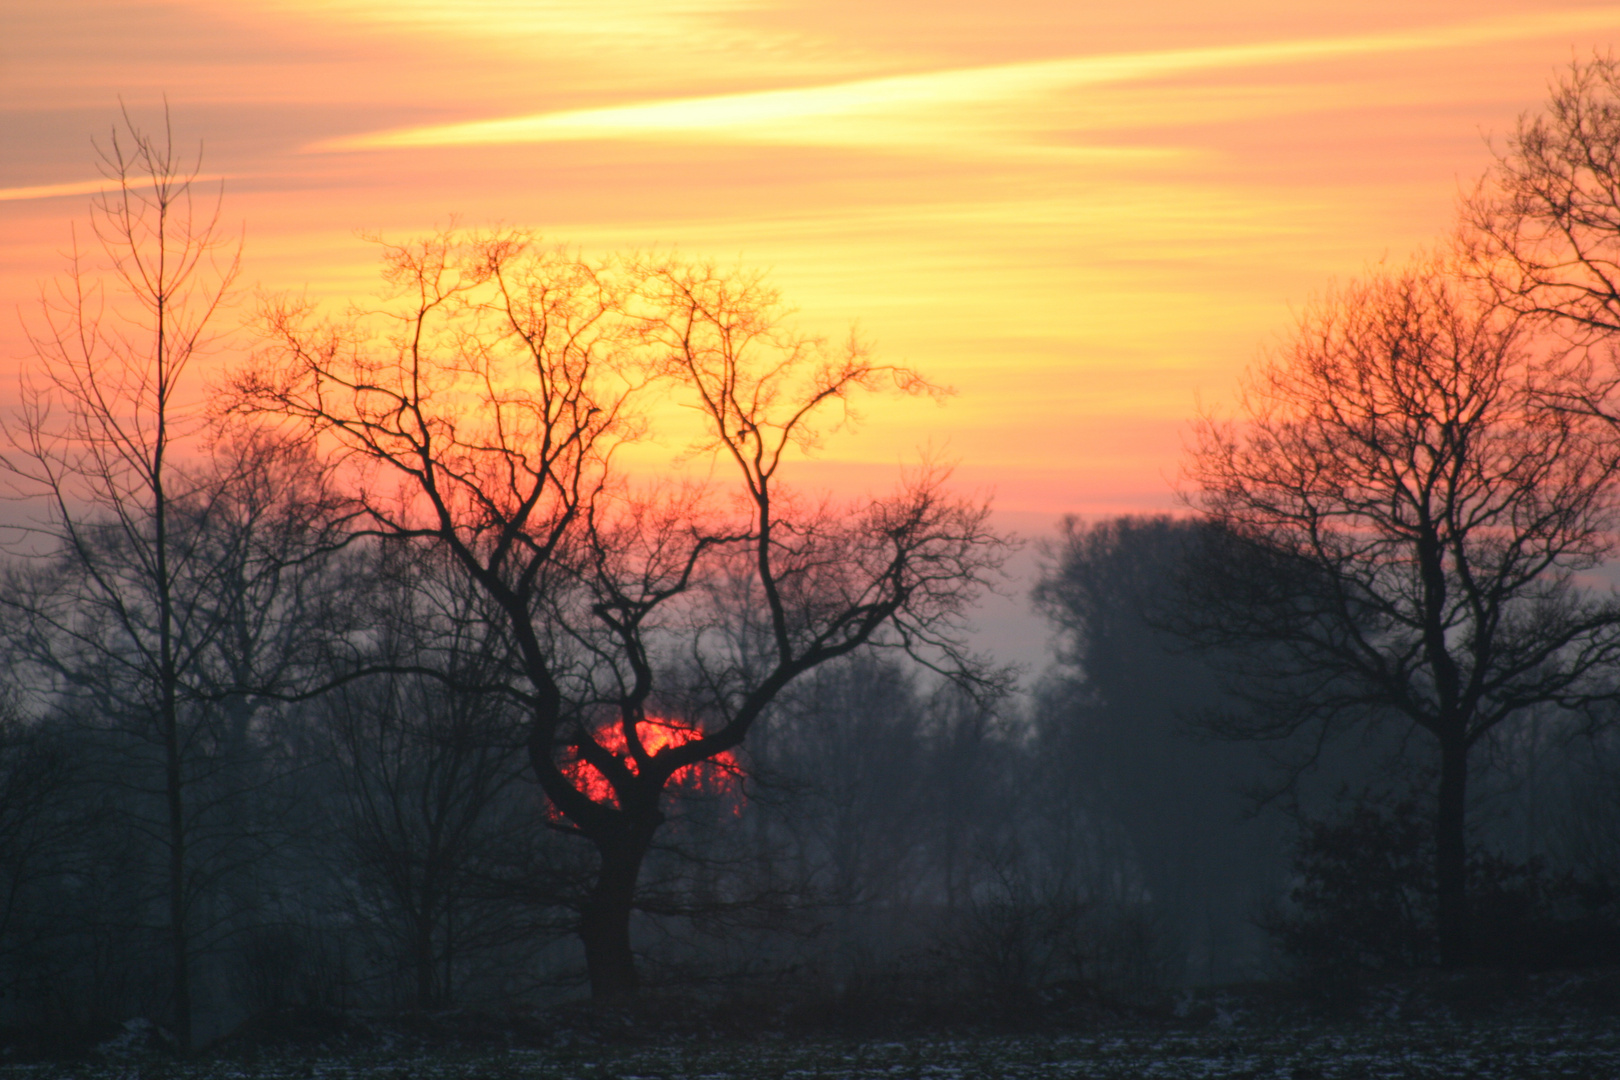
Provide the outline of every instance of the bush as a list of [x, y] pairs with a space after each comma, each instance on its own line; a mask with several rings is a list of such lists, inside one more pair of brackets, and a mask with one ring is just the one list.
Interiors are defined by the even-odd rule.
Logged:
[[[1303, 821], [1293, 860], [1295, 879], [1288, 906], [1268, 912], [1261, 922], [1305, 976], [1338, 978], [1396, 972], [1437, 965], [1439, 956], [1435, 919], [1434, 849], [1431, 822], [1412, 798], [1381, 805], [1364, 796], [1333, 819]], [[1477, 965], [1526, 971], [1620, 965], [1620, 897], [1608, 882], [1550, 870], [1540, 858], [1518, 861], [1483, 852], [1469, 862], [1469, 885], [1472, 962]]]

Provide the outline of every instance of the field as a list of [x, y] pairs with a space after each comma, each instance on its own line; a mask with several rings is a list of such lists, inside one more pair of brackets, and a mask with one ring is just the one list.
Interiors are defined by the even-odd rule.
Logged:
[[1341, 1078], [1620, 1078], [1620, 1021], [1578, 1021], [1456, 1022], [1294, 1026], [1267, 1030], [1209, 1026], [1200, 1031], [1142, 1029], [1066, 1035], [907, 1039], [899, 1041], [762, 1038], [744, 1041], [687, 1039], [637, 1045], [560, 1045], [552, 1048], [470, 1052], [369, 1050], [356, 1054], [178, 1060], [105, 1055], [101, 1061], [0, 1066], [4, 1080], [200, 1080], [218, 1078], [286, 1078], [290, 1080], [518, 1080], [752, 1080], [757, 1077], [802, 1080], [1032, 1080], [1050, 1078], [1277, 1078], [1281, 1080], [1337, 1080]]

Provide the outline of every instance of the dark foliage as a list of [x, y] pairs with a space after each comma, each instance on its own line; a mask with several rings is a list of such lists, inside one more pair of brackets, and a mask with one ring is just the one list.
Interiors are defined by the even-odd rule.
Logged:
[[[1380, 799], [1362, 796], [1331, 818], [1303, 821], [1293, 863], [1296, 879], [1287, 908], [1272, 909], [1262, 920], [1304, 975], [1313, 979], [1350, 980], [1434, 966], [1438, 963], [1432, 821], [1414, 798]], [[1570, 870], [1555, 872], [1539, 856], [1518, 862], [1490, 852], [1477, 852], [1469, 862], [1472, 965], [1519, 972], [1602, 967], [1620, 965], [1620, 905], [1608, 881], [1580, 877]]]
[[1252, 908], [1277, 894], [1283, 879], [1283, 820], [1276, 814], [1254, 815], [1250, 793], [1281, 780], [1266, 747], [1209, 737], [1209, 724], [1237, 705], [1222, 686], [1221, 671], [1230, 665], [1218, 654], [1193, 652], [1160, 622], [1177, 600], [1188, 557], [1205, 542], [1209, 527], [1194, 520], [1159, 516], [1114, 518], [1091, 523], [1068, 519], [1033, 595], [1059, 632], [1059, 659], [1036, 699], [1033, 724], [1053, 837], [1067, 829], [1079, 842], [1063, 858], [1093, 861], [1092, 875], [1117, 879], [1116, 894], [1139, 904], [1142, 918], [1160, 927], [1176, 978], [1211, 982], [1255, 977], [1264, 971], [1264, 948], [1251, 923]]

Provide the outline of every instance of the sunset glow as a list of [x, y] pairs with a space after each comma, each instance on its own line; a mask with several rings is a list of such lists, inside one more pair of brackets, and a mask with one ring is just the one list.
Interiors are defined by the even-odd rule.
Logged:
[[[1540, 107], [1556, 72], [1620, 36], [1620, 5], [1573, 0], [1373, 0], [1320, 4], [1151, 0], [1129, 5], [1023, 0], [1001, 5], [793, 0], [243, 0], [69, 0], [13, 4], [0, 54], [0, 289], [22, 315], [53, 276], [101, 181], [91, 140], [105, 141], [123, 102], [136, 123], [158, 126], [167, 99], [179, 141], [203, 147], [201, 172], [224, 179], [224, 218], [244, 236], [244, 285], [233, 314], [251, 327], [256, 293], [296, 293], [336, 314], [378, 288], [376, 249], [362, 235], [402, 240], [447, 224], [524, 226], [589, 254], [652, 250], [767, 271], [808, 329], [842, 341], [853, 323], [880, 358], [915, 367], [956, 392], [949, 400], [874, 399], [861, 403], [862, 426], [829, 441], [794, 474], [801, 484], [843, 496], [884, 488], [921, 454], [955, 462], [959, 485], [991, 494], [1007, 527], [1045, 535], [1060, 515], [1173, 509], [1188, 419], [1230, 400], [1241, 370], [1288, 331], [1294, 312], [1333, 282], [1445, 238], [1459, 192], [1470, 189], [1520, 115]], [[193, 369], [198, 394], [252, 346], [248, 332]], [[29, 357], [18, 317], [0, 322], [0, 351], [13, 371]], [[665, 447], [637, 453], [636, 468], [656, 472]]]
[[[676, 770], [664, 790], [671, 794], [701, 795], [725, 799], [733, 814], [740, 814], [744, 805], [743, 772], [734, 754], [727, 750], [708, 760]], [[700, 730], [669, 720], [649, 718], [638, 725], [638, 736], [648, 754], [654, 756], [666, 748], [683, 745], [702, 736]], [[618, 806], [618, 800], [609, 780], [594, 766], [575, 756], [562, 770], [575, 787], [596, 802]], [[629, 753], [623, 730], [616, 724], [611, 724], [594, 733], [598, 742], [623, 761], [632, 773], [640, 772], [637, 763]]]

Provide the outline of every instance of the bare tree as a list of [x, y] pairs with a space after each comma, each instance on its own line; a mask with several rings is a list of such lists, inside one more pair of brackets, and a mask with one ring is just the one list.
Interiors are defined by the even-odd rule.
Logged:
[[1202, 421], [1187, 466], [1196, 505], [1218, 528], [1186, 583], [1192, 595], [1180, 628], [1203, 644], [1255, 648], [1249, 671], [1233, 665], [1257, 711], [1235, 733], [1282, 737], [1308, 725], [1362, 724], [1393, 715], [1432, 737], [1439, 761], [1435, 827], [1439, 943], [1442, 963], [1467, 962], [1466, 816], [1470, 753], [1490, 732], [1541, 703], [1581, 704], [1595, 677], [1620, 654], [1620, 602], [1579, 580], [1611, 553], [1620, 505], [1620, 456], [1602, 420], [1555, 404], [1583, 390], [1589, 367], [1566, 350], [1538, 351], [1519, 318], [1474, 297], [1442, 266], [1421, 264], [1346, 287], [1306, 312], [1287, 350], [1252, 370], [1244, 389], [1240, 423]]
[[[1000, 556], [983, 507], [947, 495], [941, 473], [923, 473], [895, 496], [841, 509], [795, 497], [781, 487], [780, 471], [858, 391], [890, 383], [915, 392], [927, 389], [911, 372], [875, 364], [857, 347], [838, 352], [784, 330], [776, 297], [756, 281], [690, 265], [593, 263], [533, 248], [521, 235], [439, 238], [385, 250], [389, 303], [372, 317], [321, 327], [292, 310], [271, 313], [275, 354], [240, 382], [244, 408], [304, 422], [354, 465], [357, 496], [378, 535], [438, 546], [488, 598], [504, 637], [509, 676], [501, 686], [527, 713], [529, 762], [550, 803], [598, 854], [598, 874], [579, 921], [594, 998], [619, 1001], [635, 993], [637, 977], [629, 931], [641, 866], [665, 814], [673, 777], [737, 748], [783, 688], [816, 666], [870, 644], [901, 646], [958, 675], [971, 670], [954, 628]], [[703, 486], [633, 485], [619, 461], [632, 444], [684, 414], [700, 422], [672, 434], [738, 477], [729, 504]]]
[[[9, 448], [0, 461], [22, 494], [48, 507], [46, 516], [26, 532], [25, 548], [55, 563], [52, 587], [11, 590], [6, 603], [30, 623], [37, 656], [66, 676], [74, 653], [92, 653], [137, 688], [132, 702], [162, 750], [174, 1012], [179, 1039], [189, 1044], [192, 1013], [185, 769], [183, 610], [177, 606], [176, 583], [188, 568], [174, 538], [174, 507], [193, 494], [180, 476], [175, 454], [198, 430], [199, 418], [180, 395], [186, 369], [214, 340], [220, 309], [237, 274], [239, 245], [220, 230], [218, 197], [196, 201], [193, 191], [199, 158], [186, 161], [167, 126], [157, 135], [142, 132], [127, 115], [100, 155], [111, 190], [94, 201], [92, 222], [112, 288], [104, 288], [87, 258], [75, 247], [68, 273], [40, 302], [41, 324], [29, 332], [38, 373], [25, 383], [22, 407], [5, 429]], [[88, 637], [80, 616], [92, 609], [97, 629]]]
[[1579, 344], [1594, 344], [1620, 331], [1620, 60], [1610, 53], [1575, 62], [1554, 85], [1546, 112], [1523, 116], [1490, 170], [1463, 204], [1460, 243], [1474, 274], [1493, 285], [1500, 302], [1518, 312], [1548, 318]]
[[359, 922], [377, 925], [389, 943], [389, 969], [410, 972], [414, 1007], [426, 1010], [451, 1004], [466, 954], [513, 946], [515, 903], [489, 880], [493, 864], [512, 842], [502, 831], [532, 829], [536, 821], [520, 821], [513, 808], [538, 810], [532, 798], [514, 797], [523, 771], [523, 738], [514, 736], [511, 704], [505, 697], [457, 689], [491, 682], [482, 669], [496, 662], [484, 639], [490, 634], [482, 597], [435, 549], [376, 551], [380, 598], [375, 606], [374, 659], [400, 669], [422, 663], [421, 653], [446, 676], [442, 681], [418, 674], [379, 675], [340, 686], [320, 699], [321, 724], [347, 811], [339, 828], [349, 860]]

